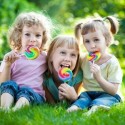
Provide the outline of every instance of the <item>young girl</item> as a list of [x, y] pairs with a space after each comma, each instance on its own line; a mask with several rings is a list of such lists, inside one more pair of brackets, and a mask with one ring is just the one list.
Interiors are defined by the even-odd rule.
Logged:
[[[109, 16], [104, 19], [106, 20], [100, 19], [93, 19], [84, 24], [78, 24], [75, 29], [76, 37], [79, 39], [81, 36], [85, 47], [88, 52], [94, 52], [98, 51], [101, 53], [101, 57], [96, 62], [92, 63], [87, 59], [87, 54], [82, 58], [81, 67], [83, 71], [84, 76], [83, 81], [84, 88], [86, 89], [86, 92], [81, 93], [77, 101], [75, 101], [71, 107], [66, 110], [69, 112], [80, 109], [90, 108], [90, 111], [87, 113], [90, 114], [95, 111], [99, 108], [99, 107], [108, 109], [113, 105], [120, 102], [121, 98], [119, 92], [120, 83], [122, 82], [122, 72], [118, 61], [116, 57], [108, 52], [107, 49], [112, 41], [113, 41], [113, 34], [117, 33], [118, 29], [118, 23], [117, 19], [111, 16]], [[94, 75], [92, 77], [91, 73], [92, 74]]]
[[[79, 70], [79, 49], [77, 41], [74, 37], [65, 35], [60, 35], [53, 40], [49, 47], [47, 56], [48, 70], [45, 74], [44, 86], [46, 94], [46, 98], [48, 102], [53, 103], [55, 103], [61, 100], [66, 99], [72, 102], [73, 101], [77, 99], [78, 95], [82, 89], [80, 86], [82, 82], [83, 77], [82, 72], [83, 71]], [[63, 83], [62, 79], [61, 81], [58, 75], [58, 71], [63, 67], [67, 67], [71, 69], [72, 70], [74, 75], [72, 79], [66, 83]]]
[[[0, 68], [0, 84], [1, 82], [0, 89], [0, 93], [1, 105], [0, 103], [1, 108], [5, 109], [9, 109], [12, 105], [15, 101], [16, 102], [15, 107], [12, 109], [14, 110], [18, 109], [25, 105], [34, 104], [40, 104], [44, 102], [45, 98], [45, 96], [44, 91], [42, 87], [43, 79], [43, 74], [46, 70], [46, 54], [43, 50], [42, 52], [43, 47], [46, 42], [50, 37], [51, 23], [51, 21], [41, 13], [33, 12], [28, 12], [24, 13], [21, 13], [16, 19], [9, 31], [9, 42], [12, 48], [12, 51], [8, 53], [4, 56], [3, 61]], [[38, 47], [40, 51], [40, 53], [39, 57], [33, 60], [28, 60], [24, 55], [25, 50], [32, 45]]]

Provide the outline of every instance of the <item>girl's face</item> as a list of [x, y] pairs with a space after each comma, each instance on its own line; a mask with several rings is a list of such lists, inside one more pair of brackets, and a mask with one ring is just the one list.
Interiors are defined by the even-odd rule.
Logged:
[[52, 65], [55, 71], [57, 72], [63, 67], [67, 67], [71, 69], [72, 70], [74, 70], [75, 67], [77, 62], [78, 55], [78, 51], [75, 49], [69, 49], [67, 44], [64, 45], [64, 46], [56, 48], [56, 51], [55, 49], [52, 55], [52, 58], [51, 59]]
[[100, 54], [104, 54], [106, 50], [107, 46], [106, 45], [105, 37], [104, 36], [100, 30], [98, 30], [94, 32], [89, 31], [91, 32], [88, 32], [88, 34], [83, 35], [83, 43], [88, 52], [92, 52], [99, 51], [102, 53]]
[[21, 40], [22, 44], [22, 52], [24, 52], [29, 45], [33, 45], [38, 47], [39, 49], [41, 47], [42, 43], [43, 34], [43, 30], [42, 27], [35, 25], [31, 25], [33, 26], [29, 27], [25, 25], [24, 26], [22, 32], [22, 36]]

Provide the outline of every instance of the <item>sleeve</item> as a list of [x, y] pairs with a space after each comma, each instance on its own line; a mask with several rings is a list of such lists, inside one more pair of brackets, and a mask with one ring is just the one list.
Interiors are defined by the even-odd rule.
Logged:
[[73, 86], [83, 81], [83, 71], [80, 69], [76, 75], [72, 80], [70, 80], [68, 84], [71, 86]]
[[108, 72], [108, 81], [112, 82], [113, 83], [121, 83], [122, 82], [122, 78], [123, 74], [119, 63], [117, 59], [113, 61], [112, 62], [110, 65]]

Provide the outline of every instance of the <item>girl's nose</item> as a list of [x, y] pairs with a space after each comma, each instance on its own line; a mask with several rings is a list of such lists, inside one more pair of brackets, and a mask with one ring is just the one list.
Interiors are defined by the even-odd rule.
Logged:
[[36, 40], [35, 36], [31, 36], [30, 41], [31, 42], [35, 42]]
[[95, 43], [93, 42], [90, 43], [91, 48], [94, 48], [95, 47]]
[[64, 58], [65, 61], [70, 61], [70, 56], [68, 55], [67, 54]]

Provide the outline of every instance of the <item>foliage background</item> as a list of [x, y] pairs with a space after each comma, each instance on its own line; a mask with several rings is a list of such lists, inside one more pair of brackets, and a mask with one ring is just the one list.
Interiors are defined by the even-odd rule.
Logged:
[[[120, 62], [123, 72], [124, 72], [123, 83], [125, 83], [125, 41], [125, 35], [124, 37], [125, 31], [125, 0], [0, 0], [0, 62], [2, 59], [4, 54], [8, 52], [10, 50], [9, 46], [7, 42], [7, 32], [10, 25], [11, 25], [15, 18], [20, 12], [25, 11], [42, 11], [48, 16], [52, 19], [56, 27], [56, 31], [53, 35], [53, 37], [59, 34], [73, 34], [74, 27], [77, 22], [82, 19], [91, 16], [100, 16], [104, 17], [109, 15], [113, 15], [119, 18], [120, 25], [120, 29], [118, 33], [115, 37], [116, 41], [115, 42], [110, 48], [111, 52], [117, 56]], [[61, 107], [61, 105], [51, 106], [53, 105], [46, 105], [46, 104], [40, 107], [29, 107], [27, 110], [27, 107], [19, 111], [7, 113], [0, 110], [0, 124], [2, 125], [6, 125], [10, 124], [17, 125], [27, 124], [28, 125], [38, 124], [64, 125], [72, 124], [73, 125], [81, 124], [82, 123], [86, 125], [96, 125], [94, 124], [101, 125], [105, 125], [109, 124], [118, 125], [123, 125], [125, 122], [124, 118], [125, 116], [125, 104], [123, 103], [116, 107], [112, 107], [110, 111], [108, 112], [100, 111], [90, 117], [88, 117], [84, 116], [84, 112], [82, 111], [69, 114], [64, 110], [64, 103]], [[122, 91], [125, 97], [125, 88], [123, 87], [122, 86]], [[79, 118], [77, 117], [80, 116]]]
[[10, 50], [9, 46], [7, 42], [7, 31], [10, 25], [11, 25], [15, 18], [20, 12], [25, 11], [42, 11], [53, 20], [54, 23], [56, 28], [56, 32], [53, 35], [53, 37], [57, 35], [58, 34], [73, 34], [74, 27], [77, 22], [82, 19], [91, 16], [100, 16], [104, 17], [110, 15], [116, 16], [119, 20], [120, 24], [120, 29], [118, 33], [115, 37], [116, 41], [115, 42], [110, 48], [112, 53], [116, 55], [119, 59], [124, 73], [125, 75], [125, 59], [124, 61], [125, 55], [125, 35], [124, 37], [125, 29], [125, 0], [89, 0], [91, 1], [85, 0], [36, 0], [21, 0], [23, 1], [17, 0], [0, 0], [0, 60], [2, 60], [4, 54], [8, 52]]

